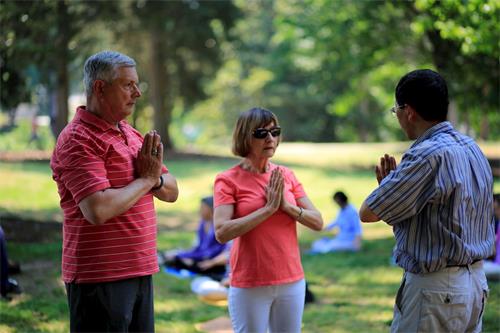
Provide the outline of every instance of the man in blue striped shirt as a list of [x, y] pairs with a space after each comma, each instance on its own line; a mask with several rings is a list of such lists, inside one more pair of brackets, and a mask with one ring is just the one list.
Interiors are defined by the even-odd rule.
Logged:
[[416, 140], [402, 157], [401, 163], [397, 166], [394, 157], [387, 155], [383, 156], [375, 171], [379, 186], [367, 197], [360, 210], [360, 217], [363, 222], [374, 222], [382, 220], [392, 226], [396, 241], [395, 262], [405, 270], [402, 283], [397, 295], [391, 332], [417, 332], [421, 331], [440, 332], [481, 332], [482, 316], [488, 293], [488, 288], [481, 261], [494, 253], [493, 184], [491, 169], [481, 150], [472, 139], [455, 131], [451, 124], [446, 121], [449, 101], [446, 83], [439, 74], [431, 70], [416, 70], [403, 76], [396, 87], [396, 106], [391, 110], [397, 117], [401, 127], [410, 140]]

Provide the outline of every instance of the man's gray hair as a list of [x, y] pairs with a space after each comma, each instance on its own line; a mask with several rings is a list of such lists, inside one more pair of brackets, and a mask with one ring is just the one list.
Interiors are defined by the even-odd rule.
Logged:
[[83, 81], [87, 97], [92, 96], [92, 89], [93, 85], [96, 80], [102, 80], [110, 83], [115, 77], [117, 68], [122, 67], [136, 67], [136, 62], [131, 58], [121, 53], [114, 51], [103, 51], [89, 57], [84, 64]]

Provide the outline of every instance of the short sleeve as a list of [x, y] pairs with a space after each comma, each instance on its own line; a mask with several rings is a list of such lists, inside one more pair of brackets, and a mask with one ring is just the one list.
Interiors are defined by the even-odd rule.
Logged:
[[95, 142], [90, 139], [72, 137], [69, 141], [64, 144], [64, 147], [68, 147], [58, 153], [59, 163], [62, 168], [60, 175], [60, 180], [69, 191], [77, 204], [87, 196], [96, 192], [111, 187], [110, 183], [107, 177], [107, 173], [105, 163], [103, 159], [104, 154]]
[[379, 187], [372, 192], [366, 200], [368, 207], [380, 218], [391, 225], [404, 221], [419, 213], [434, 195], [435, 191], [434, 180], [434, 172], [429, 161], [411, 153], [407, 153], [403, 157], [401, 164], [385, 178], [384, 178]]
[[304, 190], [302, 185], [298, 180], [292, 171], [288, 169], [285, 170], [287, 170], [286, 175], [291, 184], [291, 190], [295, 198], [295, 199], [299, 199], [307, 196], [307, 195]]
[[230, 204], [234, 204], [236, 201], [236, 192], [234, 184], [226, 178], [220, 175], [219, 174], [216, 178], [214, 186], [214, 208], [223, 205]]

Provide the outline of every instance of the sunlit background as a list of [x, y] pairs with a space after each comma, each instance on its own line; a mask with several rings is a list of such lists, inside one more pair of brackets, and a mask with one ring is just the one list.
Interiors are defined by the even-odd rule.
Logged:
[[[495, 191], [500, 192], [500, 1], [494, 0], [341, 1], [337, 0], [183, 1], [58, 1], [54, 0], [24, 1], [0, 1], [0, 223], [7, 233], [9, 256], [21, 262], [23, 273], [16, 277], [25, 291], [9, 303], [0, 302], [0, 332], [68, 332], [68, 316], [65, 295], [60, 279], [61, 223], [59, 200], [48, 162], [56, 137], [73, 116], [77, 106], [85, 103], [81, 72], [86, 57], [110, 48], [135, 58], [143, 93], [129, 122], [143, 133], [153, 129], [158, 130], [167, 149], [165, 162], [179, 182], [180, 198], [175, 204], [156, 203], [159, 229], [158, 248], [190, 247], [197, 226], [199, 198], [211, 193], [215, 175], [238, 162], [230, 153], [231, 132], [238, 114], [256, 105], [275, 111], [283, 129], [283, 139], [274, 161], [291, 167], [327, 222], [338, 212], [330, 197], [335, 190], [343, 190], [357, 208], [376, 185], [372, 169], [382, 153], [393, 153], [398, 160], [409, 145], [389, 109], [394, 105], [394, 89], [401, 75], [418, 68], [431, 68], [441, 73], [448, 81], [451, 101], [449, 118], [456, 128], [476, 139], [490, 161], [495, 175]], [[391, 228], [382, 223], [363, 227], [363, 250], [357, 253], [302, 257], [306, 278], [319, 301], [305, 308], [303, 332], [387, 332], [392, 319], [392, 307], [402, 270], [389, 264], [394, 241]], [[227, 309], [204, 304], [189, 291], [189, 282], [158, 273], [155, 277], [155, 317], [158, 332], [198, 332], [201, 322], [227, 315]], [[493, 282], [484, 321], [484, 332], [500, 332], [500, 285]], [[319, 235], [299, 227], [301, 250], [306, 250]]]

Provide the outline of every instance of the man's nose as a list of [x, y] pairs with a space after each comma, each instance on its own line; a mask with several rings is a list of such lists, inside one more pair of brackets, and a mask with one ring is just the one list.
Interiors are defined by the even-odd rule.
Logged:
[[142, 95], [139, 85], [135, 84], [133, 86], [133, 93], [132, 93], [134, 97], [138, 98]]

